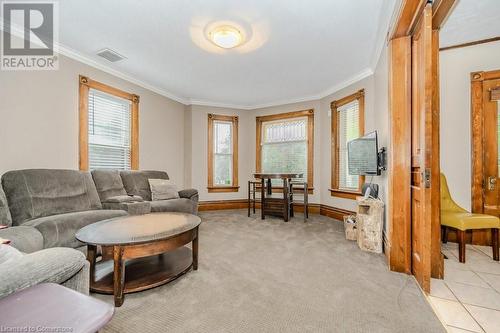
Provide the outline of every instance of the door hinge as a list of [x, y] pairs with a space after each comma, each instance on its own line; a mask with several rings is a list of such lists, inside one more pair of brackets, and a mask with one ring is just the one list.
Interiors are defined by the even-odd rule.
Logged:
[[426, 188], [430, 188], [431, 186], [431, 170], [430, 168], [426, 168], [423, 174], [424, 182], [425, 189]]

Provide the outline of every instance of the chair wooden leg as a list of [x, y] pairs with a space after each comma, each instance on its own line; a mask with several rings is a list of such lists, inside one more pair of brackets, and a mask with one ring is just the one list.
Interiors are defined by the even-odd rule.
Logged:
[[248, 217], [250, 217], [251, 201], [250, 202], [251, 196], [251, 184], [249, 180], [248, 185]]
[[442, 239], [442, 243], [446, 244], [448, 240], [448, 228], [445, 226], [441, 226], [441, 233]]
[[499, 229], [495, 228], [493, 228], [491, 229], [492, 239], [492, 246], [493, 258], [495, 261], [499, 261]]
[[253, 184], [253, 212], [255, 215], [256, 211], [256, 186], [254, 182]]
[[466, 235], [466, 231], [462, 230], [457, 230], [458, 239], [459, 245], [459, 262], [461, 263], [465, 263], [465, 257], [466, 241], [465, 243]]

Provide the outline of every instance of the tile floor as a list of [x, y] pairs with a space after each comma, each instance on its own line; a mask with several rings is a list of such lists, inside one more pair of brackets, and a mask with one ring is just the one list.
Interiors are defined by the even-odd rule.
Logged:
[[447, 326], [449, 332], [475, 332], [500, 333], [500, 263], [492, 260], [492, 247], [467, 245], [466, 254], [466, 264], [461, 264], [458, 260], [458, 244], [454, 243], [442, 244], [442, 252], [449, 258], [444, 260], [445, 268], [445, 280], [431, 279], [431, 291], [429, 298], [437, 314]]

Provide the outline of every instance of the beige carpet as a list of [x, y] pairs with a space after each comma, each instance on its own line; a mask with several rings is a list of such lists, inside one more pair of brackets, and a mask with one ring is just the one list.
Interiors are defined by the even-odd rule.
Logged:
[[[301, 215], [287, 223], [275, 218], [260, 219], [258, 214], [248, 219], [244, 210], [201, 212], [199, 271], [190, 272], [172, 283], [144, 292], [126, 295], [124, 305], [116, 310], [114, 318], [102, 332], [349, 332], [446, 332], [411, 277], [406, 275], [388, 272], [383, 256], [360, 251], [355, 242], [345, 241], [342, 223], [322, 216], [312, 215], [308, 223], [304, 224]], [[112, 296], [95, 295], [101, 299], [112, 303]]]

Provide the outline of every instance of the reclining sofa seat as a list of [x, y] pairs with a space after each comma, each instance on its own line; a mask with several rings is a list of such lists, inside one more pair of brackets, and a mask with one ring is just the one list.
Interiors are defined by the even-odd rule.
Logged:
[[36, 228], [43, 236], [43, 248], [58, 247], [68, 247], [77, 248], [84, 245], [75, 238], [76, 231], [87, 225], [106, 219], [127, 215], [124, 210], [103, 210], [92, 178], [89, 172], [70, 170], [38, 169], [8, 171], [3, 175], [1, 180], [10, 211], [13, 226], [30, 226]]

